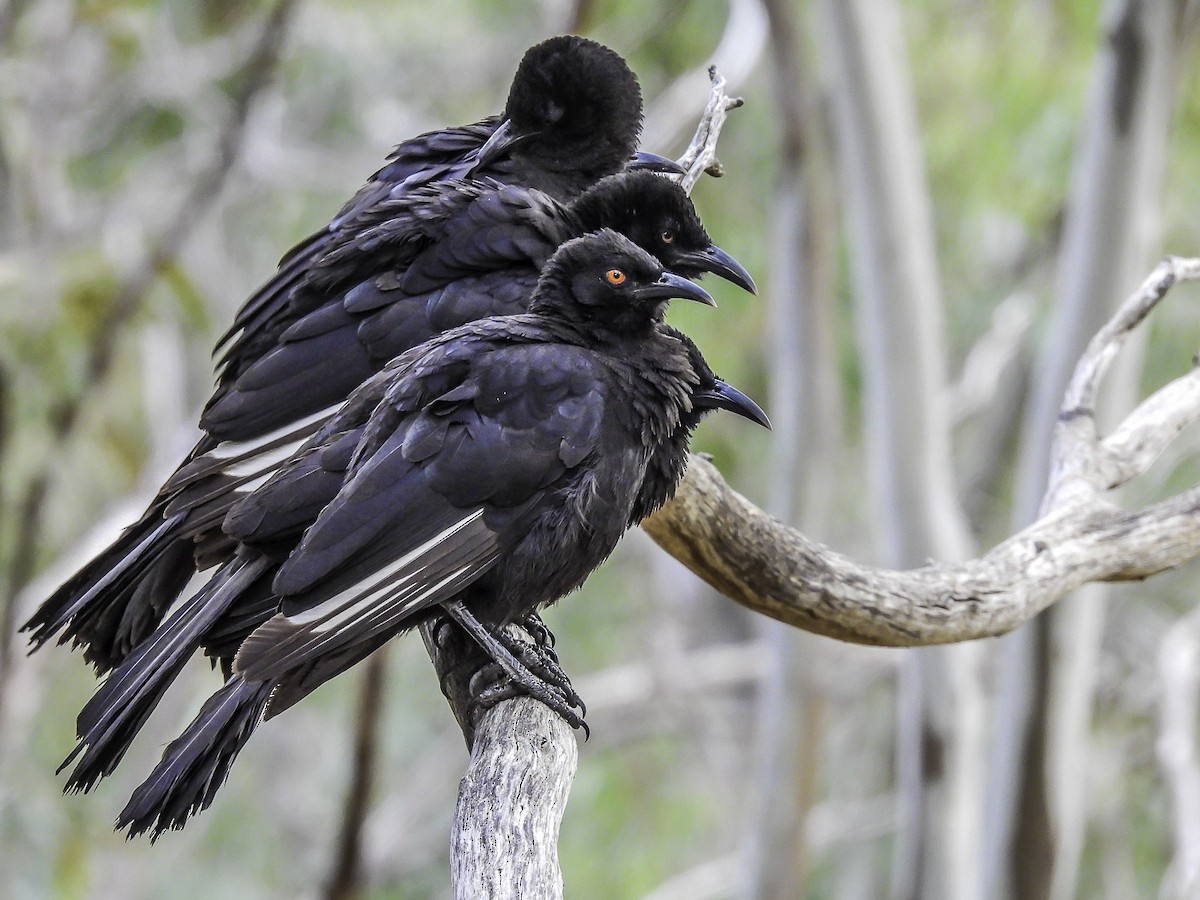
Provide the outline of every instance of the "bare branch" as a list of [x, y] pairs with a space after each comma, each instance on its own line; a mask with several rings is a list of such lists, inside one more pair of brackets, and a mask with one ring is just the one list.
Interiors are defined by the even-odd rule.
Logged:
[[1004, 634], [1031, 618], [1071, 590], [1087, 582], [1142, 579], [1190, 561], [1200, 550], [1200, 487], [1133, 514], [1097, 504], [1073, 507], [1043, 518], [976, 560], [898, 571], [860, 565], [777, 522], [728, 486], [711, 463], [695, 456], [675, 500], [642, 526], [659, 544], [721, 592], [749, 608], [807, 631], [857, 643], [890, 646], [923, 646]]
[[[1200, 415], [1200, 409], [1195, 409], [1196, 395], [1188, 386], [1193, 379], [1185, 378], [1181, 386], [1165, 389], [1147, 400], [1115, 431], [1111, 442], [1099, 442], [1095, 418], [1096, 399], [1101, 380], [1130, 334], [1139, 325], [1176, 282], [1200, 279], [1200, 260], [1169, 257], [1160, 263], [1135, 293], [1128, 298], [1088, 344], [1073, 373], [1066, 389], [1051, 449], [1049, 485], [1042, 502], [1042, 512], [1079, 499], [1084, 499], [1141, 475], [1182, 427]], [[1172, 410], [1165, 403], [1181, 404]]]
[[453, 893], [460, 900], [479, 898], [563, 897], [562, 878], [557, 859], [557, 835], [579, 757], [576, 742], [570, 726], [538, 701], [526, 697], [498, 704], [482, 719], [476, 733], [470, 766], [460, 784], [451, 848]]
[[1103, 486], [1108, 489], [1116, 488], [1146, 471], [1183, 429], [1200, 419], [1200, 369], [1195, 369], [1172, 381], [1140, 404], [1113, 433], [1101, 442], [1097, 464], [1104, 471]]
[[[775, 520], [726, 485], [711, 463], [694, 458], [675, 500], [642, 525], [654, 539], [722, 593], [755, 610], [805, 630], [858, 643], [903, 646], [936, 644], [997, 635], [1012, 630], [1074, 589], [1087, 582], [1141, 579], [1192, 560], [1200, 551], [1200, 486], [1132, 513], [1116, 508], [1103, 497], [1114, 470], [1126, 478], [1143, 473], [1155, 454], [1183, 424], [1200, 416], [1200, 400], [1186, 375], [1182, 387], [1168, 386], [1140, 406], [1108, 443], [1099, 441], [1090, 412], [1080, 404], [1095, 396], [1094, 386], [1124, 339], [1177, 281], [1200, 279], [1200, 260], [1168, 258], [1102, 329], [1080, 361], [1067, 396], [1055, 444], [1053, 472], [1040, 519], [976, 560], [897, 571], [861, 565], [816, 543]], [[1164, 409], [1168, 400], [1181, 404]]]
[[677, 161], [686, 171], [679, 181], [689, 195], [703, 173], [708, 173], [716, 178], [724, 174], [716, 155], [716, 144], [728, 112], [743, 105], [744, 101], [739, 97], [730, 97], [725, 93], [726, 80], [713, 65], [707, 70], [712, 84], [711, 93], [696, 131], [688, 147]]

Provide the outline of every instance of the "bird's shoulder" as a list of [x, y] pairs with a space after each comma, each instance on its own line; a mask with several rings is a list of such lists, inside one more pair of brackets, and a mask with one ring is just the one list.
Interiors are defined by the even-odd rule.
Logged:
[[[491, 179], [455, 180], [436, 182], [364, 208], [352, 219], [346, 219], [332, 235], [325, 250], [314, 262], [299, 291], [328, 291], [334, 286], [391, 271], [393, 286], [410, 295], [419, 295], [442, 287], [458, 279], [519, 264], [540, 268], [559, 244], [573, 236], [577, 228], [575, 216], [550, 196], [532, 188], [502, 184]], [[348, 308], [355, 308], [354, 300], [347, 300]]]
[[[294, 292], [297, 286], [307, 279], [313, 264], [344, 239], [346, 227], [364, 213], [428, 184], [466, 176], [477, 152], [499, 125], [499, 117], [490, 117], [473, 124], [430, 131], [403, 142], [395, 147], [384, 165], [345, 203], [327, 225], [302, 240], [283, 255], [273, 276], [248, 298], [236, 314], [233, 324], [218, 342], [220, 373], [223, 381], [230, 380], [272, 345], [277, 332], [295, 318]], [[502, 176], [506, 173], [500, 169], [491, 174]], [[351, 234], [357, 228], [350, 224]]]
[[500, 123], [500, 116], [489, 116], [474, 123], [431, 130], [404, 141], [395, 146], [387, 158], [387, 163], [372, 176], [371, 182], [396, 184], [439, 165], [446, 166], [457, 163], [468, 155], [473, 159], [475, 153], [492, 135]]
[[354, 218], [367, 208], [389, 197], [397, 197], [424, 184], [465, 175], [473, 163], [478, 151], [499, 125], [499, 117], [491, 116], [470, 125], [454, 126], [428, 131], [406, 140], [395, 146], [389, 155], [386, 164], [376, 171], [351, 199], [345, 203], [329, 224], [328, 231], [336, 231], [347, 220]]

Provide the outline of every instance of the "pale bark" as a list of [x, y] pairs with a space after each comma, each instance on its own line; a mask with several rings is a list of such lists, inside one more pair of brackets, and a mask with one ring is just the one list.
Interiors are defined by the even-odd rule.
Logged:
[[477, 730], [469, 767], [460, 784], [451, 844], [453, 893], [460, 900], [563, 897], [563, 885], [557, 857], [557, 836], [578, 760], [577, 742], [569, 725], [536, 700], [521, 698], [500, 704], [483, 718]]
[[[886, 563], [899, 566], [915, 565], [928, 558], [960, 558], [969, 552], [970, 541], [957, 497], [951, 460], [941, 296], [931, 211], [899, 12], [894, 3], [828, 0], [821, 4], [822, 44], [830, 56], [829, 89], [836, 128], [840, 179], [849, 213], [850, 254], [862, 370], [866, 444], [873, 512]], [[979, 647], [964, 647], [909, 654], [898, 685], [896, 778], [901, 806], [892, 897], [951, 896], [967, 900], [978, 895], [981, 875], [976, 852], [982, 800], [973, 766], [982, 748], [982, 699], [977, 671]]]
[[1115, 506], [1105, 494], [1141, 474], [1184, 427], [1200, 420], [1200, 369], [1191, 369], [1142, 402], [1107, 438], [1099, 435], [1093, 413], [1100, 381], [1120, 346], [1178, 280], [1200, 280], [1200, 259], [1169, 258], [1163, 261], [1089, 344], [1066, 392], [1056, 429], [1049, 486], [1040, 519], [978, 558], [962, 562], [932, 563], [905, 571], [862, 565], [815, 542], [778, 522], [731, 489], [707, 461], [695, 457], [675, 499], [642, 525], [656, 541], [725, 595], [755, 610], [808, 631], [858, 643], [886, 646], [924, 646], [998, 635], [1011, 631], [1079, 586], [1088, 582], [1141, 580], [1200, 556], [1200, 485], [1130, 512]]
[[[1088, 338], [1113, 310], [1122, 286], [1133, 280], [1157, 251], [1157, 224], [1174, 86], [1173, 55], [1174, 0], [1123, 0], [1108, 4], [1104, 45], [1098, 54], [1087, 111], [1074, 164], [1051, 331], [1036, 368], [1018, 469], [1015, 523], [1020, 526], [1034, 519], [1045, 484], [1052, 416], [1074, 362]], [[1024, 898], [1073, 897], [1086, 817], [1087, 736], [1096, 665], [1104, 626], [1105, 590], [1094, 585], [1058, 606], [1046, 619], [1005, 640], [1002, 690], [996, 733], [1001, 737], [991, 772], [991, 882], [1002, 886], [1000, 859], [1011, 881], [1009, 893]], [[1127, 352], [1124, 366], [1115, 374], [1103, 409], [1127, 408], [1135, 396], [1138, 356]], [[1015, 796], [1022, 799], [1015, 809], [1006, 808]], [[1036, 739], [1021, 741], [1027, 728]]]

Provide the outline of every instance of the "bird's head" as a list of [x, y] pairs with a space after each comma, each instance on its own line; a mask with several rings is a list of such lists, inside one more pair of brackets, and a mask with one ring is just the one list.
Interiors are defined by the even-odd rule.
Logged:
[[561, 317], [594, 329], [602, 329], [624, 335], [646, 333], [662, 320], [669, 300], [673, 298], [688, 299], [715, 306], [715, 302], [701, 287], [682, 277], [666, 270], [656, 258], [622, 235], [609, 229], [602, 229], [562, 244], [543, 269], [529, 306], [530, 312]]
[[636, 150], [642, 119], [642, 97], [636, 77], [620, 55], [599, 43], [577, 36], [558, 36], [539, 43], [526, 52], [515, 73], [499, 128], [479, 152], [476, 170], [508, 154], [536, 168], [552, 172], [579, 173], [593, 180], [621, 170]]
[[684, 189], [676, 182], [647, 171], [627, 171], [604, 178], [575, 200], [571, 207], [587, 231], [607, 227], [619, 232], [652, 254], [668, 269], [688, 278], [693, 278], [711, 272], [754, 294], [757, 288], [750, 274], [736, 259], [713, 243]]

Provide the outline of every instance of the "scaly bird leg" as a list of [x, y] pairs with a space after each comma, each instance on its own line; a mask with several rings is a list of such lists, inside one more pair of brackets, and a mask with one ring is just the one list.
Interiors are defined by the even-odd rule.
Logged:
[[[513, 696], [528, 695], [543, 702], [574, 728], [588, 729], [577, 709], [585, 711], [583, 703], [572, 687], [551, 648], [542, 643], [534, 647], [501, 633], [497, 633], [482, 624], [459, 600], [442, 604], [445, 610], [479, 645], [512, 682], [507, 684], [484, 668], [471, 677], [471, 692], [475, 703], [485, 709]], [[530, 629], [535, 639], [552, 640], [548, 630], [539, 622]]]

